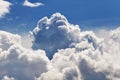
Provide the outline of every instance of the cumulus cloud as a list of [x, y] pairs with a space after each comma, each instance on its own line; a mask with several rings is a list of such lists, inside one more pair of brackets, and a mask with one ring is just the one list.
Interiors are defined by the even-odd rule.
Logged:
[[120, 32], [120, 28], [105, 32], [106, 35], [103, 35], [104, 30], [98, 34], [100, 35], [101, 33], [101, 37], [96, 36], [96, 33], [95, 33], [91, 31], [81, 31], [79, 26], [78, 25], [74, 25], [69, 23], [65, 16], [64, 16], [59, 13], [55, 13], [49, 18], [45, 17], [38, 21], [37, 27], [32, 31], [30, 32], [33, 37], [32, 46], [30, 46], [34, 49], [30, 49], [25, 48], [22, 44], [22, 40], [21, 36], [14, 34], [9, 33], [4, 31], [0, 31], [0, 79], [7, 80], [120, 80]]
[[[35, 51], [27, 49], [21, 46], [20, 40], [20, 36], [18, 35], [16, 35], [2, 31], [0, 31], [0, 45], [1, 43], [0, 48], [0, 79], [2, 80], [2, 78], [2, 77], [7, 75], [10, 76], [14, 77], [17, 80], [33, 80], [35, 76], [36, 77], [39, 76], [41, 73], [46, 72], [49, 68], [50, 62], [46, 56], [44, 51], [40, 50]], [[10, 80], [5, 77], [4, 79], [3, 77], [3, 80]]]
[[21, 43], [24, 48], [31, 49], [32, 43], [32, 39], [33, 41], [32, 35], [31, 37], [29, 33], [27, 33], [22, 35], [21, 36]]
[[[56, 79], [54, 80], [61, 80], [61, 79], [66, 80], [119, 80], [120, 78], [120, 66], [119, 58], [120, 46], [119, 48], [120, 44], [119, 34], [120, 30], [119, 28], [115, 30], [109, 32], [107, 39], [105, 37], [101, 38], [97, 37], [94, 32], [90, 31], [80, 31], [80, 29], [78, 25], [74, 25], [69, 23], [65, 17], [59, 13], [55, 13], [57, 14], [53, 14], [49, 19], [46, 17], [42, 18], [38, 23], [37, 27], [32, 31], [32, 34], [34, 38], [32, 49], [42, 49], [46, 51], [47, 56], [50, 57], [52, 65], [56, 69], [57, 73], [62, 75], [60, 79], [57, 78], [58, 77], [51, 77]], [[49, 76], [54, 72], [53, 70], [49, 70], [49, 71], [45, 73], [37, 79], [40, 80], [48, 80], [48, 78], [52, 78]], [[50, 55], [49, 54], [53, 56], [52, 60]], [[118, 59], [115, 61], [113, 60]], [[104, 41], [107, 40], [109, 41]]]
[[[64, 75], [59, 72], [55, 70], [51, 70], [53, 71], [49, 71], [47, 72], [42, 74], [41, 77], [35, 79], [38, 80], [64, 80], [63, 76]], [[52, 77], [53, 76], [55, 77]]]
[[0, 0], [0, 19], [2, 17], [7, 13], [9, 13], [11, 3], [7, 1], [3, 0]]
[[59, 13], [55, 13], [57, 14], [53, 14], [49, 20], [47, 17], [42, 18], [38, 23], [36, 28], [31, 32], [34, 38], [33, 44], [32, 47], [34, 49], [42, 49], [46, 51], [48, 57], [51, 59], [54, 53], [57, 52], [58, 49], [61, 49], [69, 47], [72, 42], [76, 42], [79, 41], [79, 37], [78, 37], [80, 33], [80, 30], [78, 25], [74, 25], [70, 24], [64, 16]]
[[34, 7], [43, 6], [44, 4], [39, 2], [33, 3], [32, 3], [27, 0], [25, 0], [23, 4], [23, 6]]
[[[111, 43], [110, 44], [109, 48], [113, 48], [114, 49], [108, 49], [108, 47], [104, 46], [105, 45], [106, 45], [102, 39], [96, 38], [94, 34], [89, 32], [89, 37], [86, 38], [86, 34], [88, 37], [88, 34], [84, 33], [84, 36], [80, 42], [73, 47], [71, 48], [62, 49], [60, 50], [54, 55], [52, 60], [51, 61], [53, 65], [56, 69], [58, 71], [61, 73], [62, 73], [63, 76], [61, 76], [63, 80], [119, 80], [120, 78], [120, 64], [119, 60], [120, 54], [119, 55], [120, 50], [120, 46], [119, 48], [120, 43], [116, 43], [119, 44], [115, 46], [116, 42], [113, 41], [114, 39], [113, 38], [109, 38], [111, 39], [110, 42], [112, 40], [114, 45], [111, 45]], [[117, 30], [112, 31], [112, 35], [115, 32], [115, 36], [120, 33], [119, 32], [117, 28], [118, 33], [116, 31]], [[41, 79], [41, 75], [40, 78], [37, 79], [40, 80], [47, 80], [43, 78], [43, 75]], [[46, 76], [44, 72], [44, 77], [48, 76], [49, 78], [49, 74], [46, 73]], [[106, 47], [107, 48], [107, 52], [103, 51]], [[53, 72], [51, 69], [49, 72]], [[95, 48], [94, 44], [94, 42], [96, 46], [97, 45]], [[56, 78], [55, 80], [60, 80]], [[111, 34], [111, 32], [109, 33]], [[113, 36], [109, 36], [111, 37]], [[82, 35], [82, 32], [81, 33]]]
[[15, 80], [13, 77], [9, 78], [8, 76], [4, 76], [2, 80]]

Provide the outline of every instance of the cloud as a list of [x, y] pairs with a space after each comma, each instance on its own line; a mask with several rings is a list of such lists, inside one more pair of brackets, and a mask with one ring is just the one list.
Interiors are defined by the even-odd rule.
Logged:
[[31, 8], [36, 7], [43, 6], [44, 4], [39, 2], [33, 3], [32, 3], [27, 0], [25, 0], [23, 4], [23, 6], [33, 7]]
[[70, 24], [69, 23], [65, 17], [59, 13], [55, 13], [57, 14], [53, 14], [49, 20], [47, 17], [42, 18], [38, 23], [36, 28], [31, 32], [34, 38], [34, 39], [33, 43], [32, 48], [36, 50], [37, 49], [42, 49], [46, 51], [48, 57], [51, 59], [54, 54], [54, 53], [58, 51], [58, 49], [61, 49], [66, 48], [70, 46], [72, 42], [76, 42], [79, 41], [79, 35], [77, 34], [80, 34], [80, 30], [78, 25], [74, 25]]
[[9, 2], [4, 0], [0, 0], [0, 18], [4, 16], [5, 14], [9, 13], [10, 7], [10, 5], [13, 5]]
[[[119, 74], [120, 68], [120, 64], [119, 60], [120, 54], [119, 56], [120, 48], [120, 43], [119, 34], [120, 30], [119, 28], [112, 31], [109, 31], [107, 37], [100, 38], [96, 36], [94, 32], [90, 31], [80, 31], [79, 26], [77, 25], [70, 24], [65, 17], [59, 13], [55, 13], [57, 14], [53, 14], [49, 19], [46, 17], [43, 18], [39, 21], [37, 27], [30, 33], [33, 35], [34, 39], [32, 48], [35, 49], [41, 49], [45, 50], [48, 55], [48, 57], [50, 57], [49, 54], [53, 56], [52, 60], [51, 58], [51, 63], [53, 66], [54, 70], [52, 69], [45, 73], [41, 76], [36, 80], [47, 80], [53, 78], [56, 80], [101, 80], [119, 80], [120, 78], [120, 72]], [[53, 72], [57, 72], [56, 73], [61, 75], [61, 78], [58, 79], [58, 77], [51, 77], [51, 74], [53, 74]], [[101, 35], [103, 35], [102, 32]], [[107, 41], [104, 40], [109, 40]]]
[[[59, 72], [55, 70], [51, 70], [53, 71], [48, 71], [47, 73], [43, 73], [40, 78], [36, 78], [36, 80], [65, 80], [63, 78], [63, 74], [62, 74]], [[54, 77], [51, 76], [55, 75], [54, 76]]]
[[21, 35], [21, 43], [24, 48], [31, 49], [32, 43], [33, 38], [31, 37], [29, 33], [27, 34], [28, 33]]
[[[120, 41], [120, 40], [118, 40], [119, 35], [116, 35], [120, 33], [119, 29], [117, 29], [109, 32], [111, 33], [107, 35], [110, 36], [109, 42], [110, 42], [109, 45], [111, 45], [112, 46], [106, 47], [103, 45], [107, 45], [109, 44], [104, 42], [103, 40], [96, 37], [93, 33], [89, 32], [81, 32], [81, 33], [83, 36], [81, 41], [73, 46], [72, 48], [68, 48], [59, 50], [58, 52], [54, 54], [53, 59], [51, 61], [56, 70], [57, 72], [58, 70], [60, 74], [61, 73], [62, 76], [61, 76], [63, 80], [119, 80], [120, 78], [120, 64], [119, 60], [120, 54], [119, 55], [120, 50], [120, 46], [119, 48], [120, 42], [117, 42], [118, 45], [116, 45], [116, 43], [112, 37], [111, 34], [115, 34], [114, 35], [115, 36], [117, 36], [117, 40]], [[46, 73], [46, 74], [44, 72], [44, 76], [39, 76], [41, 77], [37, 79], [40, 80], [49, 80], [47, 79], [46, 79], [46, 75], [49, 78], [49, 76], [48, 72], [54, 72], [51, 70]], [[106, 53], [106, 51], [102, 51], [106, 48], [108, 49]], [[54, 80], [62, 80], [57, 78]], [[95, 43], [96, 47], [95, 47], [93, 43]], [[112, 44], [111, 43], [112, 40]]]
[[[13, 77], [18, 80], [33, 80], [35, 76], [36, 77], [43, 73], [44, 72], [46, 72], [49, 68], [50, 62], [46, 56], [44, 51], [40, 50], [35, 51], [28, 49], [25, 48], [21, 46], [20, 39], [21, 39], [19, 35], [17, 35], [9, 33], [2, 31], [0, 31], [0, 45], [1, 43], [0, 48], [0, 79], [2, 80], [3, 77], [4, 76], [8, 75], [9, 76]], [[6, 77], [5, 76], [4, 79], [3, 80], [6, 80]]]
[[15, 80], [13, 77], [9, 78], [8, 76], [4, 76], [2, 80]]
[[21, 37], [19, 35], [15, 34], [15, 35], [8, 33], [4, 31], [1, 31], [0, 29], [0, 48], [3, 50], [8, 50], [10, 46], [17, 43], [17, 44], [21, 44], [21, 38], [20, 40]]
[[[9, 33], [4, 31], [0, 31], [0, 80], [53, 80], [120, 80], [120, 32], [120, 28], [115, 29], [109, 31], [103, 30], [99, 32], [100, 37], [95, 34], [98, 34], [91, 31], [81, 31], [79, 26], [69, 23], [65, 16], [64, 16], [59, 13], [54, 13], [49, 19], [45, 17], [38, 21], [37, 27], [32, 31], [31, 30], [31, 35], [33, 38], [32, 49], [30, 48], [26, 48], [23, 44], [27, 43], [27, 40], [24, 35], [22, 39], [21, 36], [14, 34]], [[25, 39], [26, 39], [26, 42], [21, 42]]]

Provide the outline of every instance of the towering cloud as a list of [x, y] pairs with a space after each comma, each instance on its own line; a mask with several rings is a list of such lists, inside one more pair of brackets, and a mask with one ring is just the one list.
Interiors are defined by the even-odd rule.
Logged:
[[[112, 31], [108, 34], [109, 38], [105, 39], [98, 38], [92, 31], [87, 31], [81, 32], [79, 28], [79, 26], [75, 25], [69, 23], [65, 17], [59, 13], [55, 13], [57, 14], [53, 14], [49, 20], [47, 17], [45, 17], [39, 21], [37, 27], [33, 30], [32, 34], [34, 37], [33, 45], [32, 48], [35, 49], [42, 49], [46, 51], [48, 57], [51, 59], [51, 54], [53, 57], [51, 61], [52, 64], [55, 69], [52, 69], [47, 72], [43, 74], [37, 79], [40, 80], [48, 80], [49, 78], [57, 80], [118, 80], [120, 79], [119, 72], [120, 68], [119, 55], [120, 45], [119, 34], [120, 30], [119, 28], [115, 30]], [[61, 75], [58, 77], [58, 76], [50, 77], [51, 74], [54, 74], [54, 72]], [[118, 60], [114, 61], [115, 57]], [[60, 78], [59, 78], [60, 76], [62, 77]], [[109, 41], [104, 41], [107, 40]]]
[[67, 48], [72, 44], [70, 43], [79, 41], [79, 38], [80, 30], [78, 25], [73, 25], [69, 23], [68, 22], [66, 18], [62, 15], [59, 13], [55, 13], [57, 14], [53, 14], [49, 20], [47, 17], [42, 18], [38, 23], [36, 28], [33, 30], [32, 34], [34, 37], [34, 39], [32, 47], [34, 49], [42, 49], [46, 51], [48, 57], [51, 59], [54, 53], [58, 51], [58, 49], [63, 49]]
[[0, 19], [2, 17], [7, 13], [9, 13], [9, 9], [11, 8], [9, 8], [11, 4], [10, 2], [4, 0], [0, 0]]
[[[32, 46], [33, 50], [24, 48], [24, 46], [21, 46], [21, 38], [19, 35], [8, 33], [9, 32], [0, 31], [0, 79], [3, 80], [120, 80], [120, 32], [120, 28], [115, 29], [108, 32], [107, 37], [100, 38], [96, 36], [94, 32], [90, 31], [81, 31], [79, 26], [77, 25], [70, 24], [66, 18], [62, 15], [59, 13], [55, 13], [49, 19], [46, 17], [43, 18], [38, 22], [37, 26], [31, 33], [33, 37], [33, 42]], [[103, 35], [103, 33], [100, 34]]]

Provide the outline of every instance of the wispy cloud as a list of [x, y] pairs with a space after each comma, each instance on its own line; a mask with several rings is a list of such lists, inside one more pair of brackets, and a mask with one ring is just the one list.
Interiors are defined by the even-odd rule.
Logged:
[[45, 5], [44, 4], [39, 2], [33, 3], [32, 3], [27, 0], [25, 0], [23, 4], [23, 6], [33, 7], [37, 7]]

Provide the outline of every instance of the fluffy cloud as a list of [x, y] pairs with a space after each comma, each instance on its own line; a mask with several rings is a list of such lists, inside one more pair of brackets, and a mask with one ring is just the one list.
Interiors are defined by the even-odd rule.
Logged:
[[[66, 18], [62, 15], [59, 13], [55, 13], [49, 19], [46, 17], [42, 18], [38, 23], [37, 26], [31, 33], [33, 37], [33, 42], [32, 46], [33, 50], [31, 49], [27, 49], [21, 44], [23, 40], [20, 39], [22, 38], [18, 35], [17, 35], [2, 31], [0, 31], [0, 79], [3, 80], [120, 80], [120, 32], [120, 28], [113, 30], [105, 32], [108, 35], [103, 35], [103, 30], [101, 34], [102, 38], [98, 37], [94, 32], [90, 31], [81, 31], [79, 26], [77, 25], [70, 24]], [[47, 59], [50, 58], [51, 60]]]
[[[0, 45], [1, 43], [0, 48], [0, 79], [2, 80], [2, 77], [6, 75], [14, 77], [17, 80], [33, 80], [35, 76], [36, 77], [39, 76], [41, 73], [46, 72], [49, 68], [50, 62], [46, 56], [44, 51], [40, 50], [35, 51], [27, 49], [25, 49], [25, 48], [21, 46], [20, 37], [19, 35], [16, 35], [2, 31], [0, 31]], [[3, 80], [10, 80], [5, 77]]]
[[4, 76], [2, 80], [15, 80], [13, 77], [9, 78], [8, 76]]
[[2, 17], [7, 13], [9, 13], [9, 9], [11, 8], [9, 8], [11, 4], [10, 2], [4, 0], [0, 0], [0, 19]]
[[34, 38], [33, 44], [32, 47], [34, 49], [42, 49], [46, 51], [48, 57], [51, 59], [54, 53], [57, 52], [58, 49], [68, 48], [71, 44], [72, 42], [76, 42], [80, 40], [79, 39], [80, 30], [78, 25], [73, 25], [69, 23], [68, 22], [66, 18], [62, 15], [59, 13], [55, 13], [57, 14], [53, 14], [49, 20], [47, 17], [42, 18], [38, 23], [37, 27], [31, 32]]
[[10, 46], [17, 43], [17, 44], [21, 44], [21, 38], [20, 40], [21, 37], [19, 35], [15, 34], [15, 35], [8, 33], [4, 31], [0, 31], [0, 48], [3, 50], [8, 50]]
[[[91, 39], [93, 40], [90, 40], [90, 37], [84, 39], [79, 43], [73, 47], [72, 48], [68, 48], [60, 50], [54, 55], [52, 60], [51, 61], [53, 65], [56, 69], [56, 71], [58, 71], [63, 75], [61, 76], [63, 80], [119, 80], [120, 78], [120, 61], [119, 57], [120, 57], [119, 51], [120, 53], [120, 46], [119, 48], [120, 43], [116, 43], [119, 44], [117, 45], [115, 47], [116, 41], [115, 44], [112, 38], [110, 38], [113, 42], [111, 43], [115, 45], [112, 45], [112, 46], [113, 49], [110, 50], [109, 48], [108, 50], [107, 52], [103, 51], [106, 48], [108, 48], [108, 47], [105, 47], [106, 43], [103, 44], [104, 41], [100, 39], [96, 38], [95, 39], [95, 35], [91, 35]], [[43, 77], [47, 78], [46, 77], [46, 76], [49, 77], [49, 74], [47, 73], [45, 74], [44, 72], [44, 76], [42, 76], [42, 79], [40, 78], [37, 79], [39, 80], [47, 80], [49, 79], [44, 79]], [[96, 43], [97, 47], [94, 47], [93, 43], [95, 42], [99, 42], [100, 43]], [[57, 78], [54, 80], [62, 80]], [[115, 32], [116, 34], [116, 30], [112, 32], [114, 33]], [[49, 72], [53, 72], [51, 69]], [[112, 47], [110, 45], [109, 47], [110, 48]], [[88, 41], [92, 41], [92, 45], [91, 42]], [[115, 48], [117, 49], [113, 50], [114, 48]], [[84, 38], [86, 35], [85, 33]], [[110, 33], [111, 35], [111, 32]]]
[[[119, 80], [120, 78], [120, 68], [120, 64], [119, 60], [120, 54], [119, 55], [120, 49], [120, 41], [119, 34], [120, 30], [119, 28], [115, 30], [109, 32], [107, 39], [103, 37], [103, 39], [102, 39], [98, 37], [91, 31], [80, 31], [79, 26], [75, 25], [69, 23], [65, 17], [59, 13], [55, 13], [57, 14], [53, 14], [49, 19], [46, 17], [42, 18], [38, 23], [37, 27], [33, 30], [32, 34], [34, 38], [32, 49], [42, 49], [46, 51], [48, 57], [50, 57], [49, 54], [53, 56], [52, 60], [51, 58], [51, 63], [52, 65], [55, 69], [54, 70], [50, 70], [47, 72], [43, 74], [36, 80], [47, 80], [50, 78], [54, 79], [55, 80], [98, 80]], [[61, 75], [61, 78], [54, 76], [55, 77], [51, 77], [51, 73], [52, 75], [54, 71], [56, 73]], [[104, 41], [107, 40], [109, 41]], [[116, 61], [114, 60], [117, 59]]]
[[[36, 78], [36, 80], [64, 80], [63, 76], [64, 75], [59, 72], [55, 70], [51, 70], [53, 71], [49, 71], [47, 72], [42, 74], [40, 78]], [[55, 77], [52, 77], [53, 76]]]
[[32, 3], [27, 0], [25, 0], [23, 4], [23, 6], [34, 7], [43, 6], [44, 4], [39, 2], [33, 3]]

